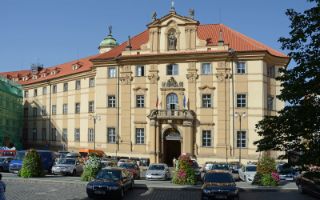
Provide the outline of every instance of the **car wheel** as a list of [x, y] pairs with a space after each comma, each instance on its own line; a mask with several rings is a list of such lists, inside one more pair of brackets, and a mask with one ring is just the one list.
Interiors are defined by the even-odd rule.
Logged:
[[296, 185], [298, 186], [298, 191], [303, 194], [305, 193], [305, 191], [302, 185], [300, 184]]
[[77, 174], [76, 170], [74, 170], [73, 169], [72, 176], [76, 176]]

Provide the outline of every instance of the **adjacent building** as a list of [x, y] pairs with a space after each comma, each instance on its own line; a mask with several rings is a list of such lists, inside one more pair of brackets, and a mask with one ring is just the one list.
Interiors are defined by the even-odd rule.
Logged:
[[182, 153], [189, 153], [198, 159], [200, 163], [207, 160], [226, 161], [238, 161], [240, 156], [243, 162], [257, 159], [259, 155], [253, 142], [259, 139], [254, 125], [266, 115], [273, 115], [285, 105], [274, 97], [280, 93], [280, 84], [275, 78], [278, 74], [278, 70], [286, 66], [289, 60], [287, 56], [222, 24], [202, 24], [191, 16], [180, 16], [172, 7], [168, 14], [160, 18], [155, 15], [144, 31], [119, 45], [113, 36], [110, 28], [108, 36], [99, 45], [99, 54], [51, 67], [45, 68], [40, 67], [25, 71], [0, 73], [23, 85], [24, 95], [24, 117], [26, 121], [23, 133], [24, 140], [30, 146], [74, 150], [81, 148], [94, 148], [103, 150], [108, 155], [148, 158], [153, 162], [165, 162], [169, 164]]

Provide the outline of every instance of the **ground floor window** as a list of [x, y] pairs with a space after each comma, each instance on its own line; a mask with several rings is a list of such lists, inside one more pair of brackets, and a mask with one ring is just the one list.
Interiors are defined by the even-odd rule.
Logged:
[[89, 128], [88, 131], [88, 142], [94, 142], [94, 129], [93, 128]]
[[75, 129], [74, 137], [74, 141], [76, 142], [80, 142], [80, 129], [78, 128]]
[[107, 128], [107, 142], [110, 143], [116, 143], [116, 137], [115, 128]]
[[144, 144], [144, 140], [145, 136], [144, 132], [144, 128], [136, 128], [136, 144]]
[[207, 147], [209, 147], [213, 145], [211, 144], [212, 142], [211, 130], [203, 130], [202, 133], [202, 146]]
[[247, 140], [246, 131], [237, 131], [237, 148], [246, 148], [247, 146], [246, 142]]

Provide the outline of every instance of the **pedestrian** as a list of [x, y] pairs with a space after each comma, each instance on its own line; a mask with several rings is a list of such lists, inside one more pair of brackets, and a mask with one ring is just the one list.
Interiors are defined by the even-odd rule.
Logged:
[[176, 158], [174, 156], [173, 161], [173, 166], [175, 169], [176, 163]]
[[5, 193], [4, 195], [6, 187], [6, 186], [4, 182], [2, 180], [2, 174], [0, 174], [0, 200], [5, 200], [6, 198], [5, 197]]

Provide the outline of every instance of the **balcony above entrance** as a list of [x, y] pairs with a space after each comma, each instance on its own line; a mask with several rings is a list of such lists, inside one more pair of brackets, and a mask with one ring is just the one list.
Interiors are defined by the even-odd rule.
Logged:
[[195, 119], [195, 115], [193, 111], [189, 110], [161, 110], [153, 109], [155, 110], [151, 110], [150, 114], [148, 116], [149, 119], [152, 120], [185, 120], [192, 121]]

